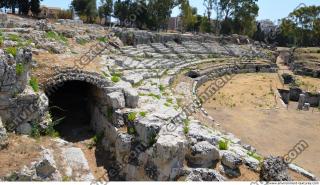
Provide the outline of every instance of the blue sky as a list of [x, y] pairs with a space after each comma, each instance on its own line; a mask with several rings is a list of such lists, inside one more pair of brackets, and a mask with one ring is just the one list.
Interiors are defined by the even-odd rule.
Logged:
[[[265, 19], [269, 19], [273, 21], [275, 21], [281, 18], [284, 18], [298, 6], [302, 3], [306, 4], [307, 6], [311, 5], [315, 5], [320, 6], [320, 0], [258, 0], [258, 4], [260, 8], [259, 13], [258, 20]], [[50, 6], [65, 8], [66, 9], [70, 5], [71, 1], [72, 0], [43, 0], [42, 4]], [[199, 14], [203, 15], [205, 11], [203, 7], [203, 0], [189, 0], [190, 4], [194, 7], [197, 7], [198, 11], [198, 15]], [[172, 16], [175, 16], [179, 14], [179, 8], [175, 8], [173, 11]]]

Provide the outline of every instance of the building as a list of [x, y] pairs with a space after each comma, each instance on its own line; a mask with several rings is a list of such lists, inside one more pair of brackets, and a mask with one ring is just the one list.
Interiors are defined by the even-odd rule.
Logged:
[[61, 8], [56, 7], [52, 7], [42, 6], [40, 8], [41, 11], [38, 16], [41, 18], [58, 18], [58, 15], [61, 10]]

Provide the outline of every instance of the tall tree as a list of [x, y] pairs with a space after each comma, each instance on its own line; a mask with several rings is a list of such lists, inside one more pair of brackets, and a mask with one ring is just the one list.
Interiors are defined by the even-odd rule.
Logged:
[[37, 16], [40, 12], [41, 11], [40, 8], [40, 0], [31, 0], [30, 3], [30, 9], [33, 15]]
[[197, 10], [196, 8], [192, 8], [189, 3], [189, 0], [184, 0], [181, 5], [181, 13], [182, 23], [184, 31], [195, 31], [195, 24], [197, 20], [196, 13], [197, 15]]
[[93, 23], [97, 15], [97, 9], [96, 0], [73, 0], [72, 3], [71, 3], [75, 11], [81, 16], [85, 16], [87, 22]]
[[101, 4], [98, 10], [100, 18], [105, 18], [107, 21], [108, 17], [110, 17], [113, 11], [113, 1], [111, 0], [100, 0], [100, 4]]
[[18, 2], [19, 14], [27, 15], [30, 9], [30, 7], [29, 0], [19, 0]]

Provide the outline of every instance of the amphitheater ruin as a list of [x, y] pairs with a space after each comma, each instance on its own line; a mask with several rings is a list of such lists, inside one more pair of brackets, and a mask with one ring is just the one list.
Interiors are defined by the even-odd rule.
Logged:
[[0, 46], [0, 160], [1, 166], [0, 179], [6, 181], [101, 181], [124, 180], [137, 181], [146, 180], [169, 181], [227, 181], [292, 180], [303, 181], [316, 180], [320, 174], [319, 137], [320, 75], [319, 60], [306, 62], [296, 56], [304, 49], [274, 48], [239, 35], [225, 36], [149, 32], [134, 29], [112, 28], [61, 20], [55, 23], [9, 16], [0, 25], [0, 35], [5, 39]]

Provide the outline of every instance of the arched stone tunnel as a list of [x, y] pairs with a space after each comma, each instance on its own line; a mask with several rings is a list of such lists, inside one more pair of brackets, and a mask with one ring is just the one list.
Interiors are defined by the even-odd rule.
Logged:
[[69, 70], [59, 73], [48, 80], [43, 84], [45, 92], [49, 100], [49, 111], [53, 120], [55, 130], [59, 132], [60, 136], [64, 139], [70, 142], [76, 142], [85, 140], [93, 137], [94, 134], [98, 132], [103, 132], [104, 128], [101, 127], [106, 124], [104, 123], [111, 120], [106, 119], [104, 113], [108, 109], [113, 109], [112, 105], [107, 97], [108, 91], [107, 89], [113, 87], [112, 83], [102, 76], [96, 73], [92, 73], [74, 70]]

